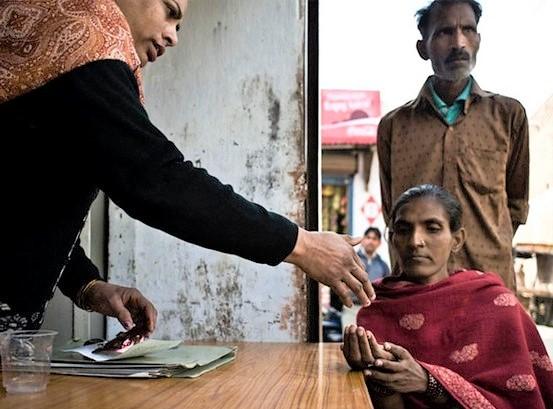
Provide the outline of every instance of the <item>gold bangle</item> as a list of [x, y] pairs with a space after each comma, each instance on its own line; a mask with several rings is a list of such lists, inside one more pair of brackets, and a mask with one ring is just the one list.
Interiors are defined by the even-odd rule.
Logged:
[[85, 299], [87, 293], [101, 280], [97, 279], [93, 279], [81, 288], [78, 292], [75, 300], [75, 304], [80, 308], [84, 310], [89, 312], [93, 311], [90, 307], [90, 306], [86, 304]]

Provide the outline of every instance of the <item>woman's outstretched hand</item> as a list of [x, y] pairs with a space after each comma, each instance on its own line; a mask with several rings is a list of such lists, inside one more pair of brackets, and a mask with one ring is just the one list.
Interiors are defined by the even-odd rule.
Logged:
[[353, 306], [350, 290], [354, 292], [362, 304], [367, 306], [375, 297], [375, 293], [362, 263], [352, 247], [358, 244], [362, 238], [354, 239], [346, 235], [341, 235], [331, 232], [312, 232], [299, 228], [298, 237], [296, 244], [292, 252], [285, 260], [299, 267], [311, 278], [330, 287], [335, 294], [339, 296], [345, 306]]

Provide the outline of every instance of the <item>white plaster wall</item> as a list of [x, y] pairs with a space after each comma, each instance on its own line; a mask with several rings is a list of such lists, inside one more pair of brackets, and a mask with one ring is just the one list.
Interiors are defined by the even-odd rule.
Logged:
[[[192, 0], [180, 34], [180, 44], [144, 71], [146, 106], [152, 120], [183, 152], [184, 156], [234, 188], [245, 197], [302, 223], [304, 211], [304, 127], [303, 104], [305, 0]], [[118, 208], [110, 204], [109, 275], [111, 281], [136, 286], [155, 303], [159, 313], [155, 338], [165, 338], [272, 341], [297, 341], [305, 338], [305, 296], [303, 275], [286, 263], [274, 268], [187, 244], [132, 220]], [[121, 329], [120, 325], [112, 319], [107, 327], [110, 337]]]

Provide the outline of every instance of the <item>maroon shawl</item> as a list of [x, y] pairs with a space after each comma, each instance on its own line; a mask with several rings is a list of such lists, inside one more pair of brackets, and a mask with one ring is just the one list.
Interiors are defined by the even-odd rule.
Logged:
[[[535, 326], [516, 298], [495, 275], [473, 271], [459, 271], [447, 279], [431, 285], [420, 285], [402, 281], [400, 277], [389, 277], [375, 284], [377, 299], [371, 305], [360, 310], [357, 317], [357, 324], [373, 332], [380, 343], [388, 341], [406, 348], [414, 358], [436, 378], [463, 408], [495, 408], [499, 409], [516, 408], [553, 408], [553, 366]], [[413, 394], [403, 395], [408, 408], [426, 408], [426, 404]]]

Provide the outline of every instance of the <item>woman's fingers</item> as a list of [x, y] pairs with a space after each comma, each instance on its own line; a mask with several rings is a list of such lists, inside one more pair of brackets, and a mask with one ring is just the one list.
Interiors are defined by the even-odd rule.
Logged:
[[364, 376], [370, 381], [376, 381], [386, 386], [388, 386], [393, 383], [397, 379], [398, 375], [394, 372], [390, 373], [380, 371], [372, 369], [367, 369], [363, 371]]
[[[358, 288], [357, 292], [354, 287], [350, 287], [354, 292], [356, 294], [362, 305], [367, 306], [377, 297], [368, 276], [363, 263], [355, 251], [354, 253], [353, 251], [354, 265], [350, 272], [354, 279]], [[350, 245], [354, 246], [358, 244], [362, 241], [362, 237], [355, 238], [345, 235], [345, 239]], [[362, 284], [359, 288], [358, 283]]]
[[363, 305], [367, 305], [370, 298], [374, 298], [374, 292], [362, 265], [353, 247], [360, 240], [330, 232], [309, 232], [299, 228], [298, 237], [295, 247], [285, 260], [298, 266], [310, 277], [332, 288], [346, 306], [352, 306], [350, 290], [355, 293]]
[[367, 331], [367, 337], [369, 345], [371, 349], [372, 353], [375, 358], [382, 358], [382, 352], [384, 351], [383, 347], [380, 346], [376, 340], [375, 336], [369, 331]]
[[404, 366], [401, 362], [388, 360], [386, 359], [376, 359], [374, 365], [375, 369], [382, 370], [384, 370], [388, 372], [399, 372], [403, 370]]
[[348, 336], [350, 356], [351, 356], [353, 361], [360, 365], [361, 363], [361, 354], [358, 339], [356, 335], [357, 328], [354, 324], [348, 327]]
[[355, 265], [350, 272], [344, 274], [339, 282], [332, 287], [333, 291], [340, 297], [344, 305], [351, 307], [353, 306], [350, 295], [352, 291], [356, 295], [363, 306], [368, 306], [375, 297], [374, 290], [370, 282], [367, 277], [367, 273], [356, 265]]
[[135, 324], [131, 314], [129, 310], [125, 306], [120, 298], [113, 298], [111, 306], [113, 311], [113, 315], [118, 319], [121, 324], [126, 330], [130, 330]]
[[154, 331], [156, 326], [157, 316], [157, 311], [153, 304], [146, 299], [145, 298], [146, 302], [143, 308], [143, 314], [146, 319], [146, 324], [145, 326], [148, 333], [147, 335], [150, 336]]
[[398, 360], [403, 360], [412, 359], [412, 357], [410, 353], [404, 348], [398, 345], [389, 342], [385, 342], [384, 345], [384, 349], [394, 355], [394, 357]]
[[344, 328], [343, 341], [342, 346], [341, 344], [341, 349], [346, 359], [350, 359], [351, 356], [349, 344], [349, 338], [350, 336], [348, 331], [349, 327], [349, 325]]
[[375, 359], [377, 358], [381, 358], [391, 360], [395, 360], [395, 359], [394, 355], [390, 352], [386, 351], [382, 345], [378, 343], [376, 337], [369, 331], [367, 331], [367, 335], [370, 347], [373, 355]]
[[375, 358], [371, 350], [367, 336], [367, 333], [364, 328], [358, 326], [356, 333], [361, 356], [362, 362], [365, 366], [373, 364]]
[[353, 305], [352, 299], [350, 293], [351, 285], [355, 286], [355, 284], [351, 279], [347, 283], [345, 277], [343, 280], [336, 282], [330, 286], [331, 290], [339, 297], [343, 304], [349, 308], [351, 308]]

